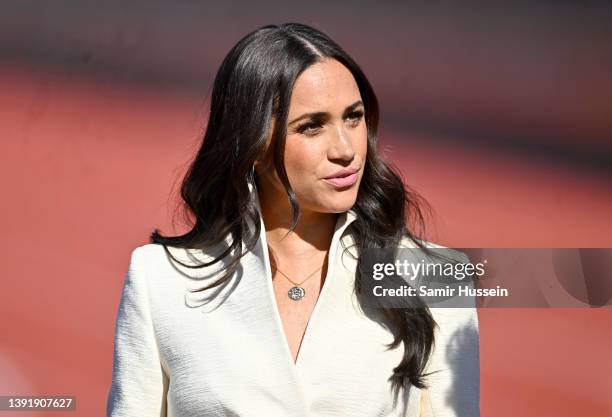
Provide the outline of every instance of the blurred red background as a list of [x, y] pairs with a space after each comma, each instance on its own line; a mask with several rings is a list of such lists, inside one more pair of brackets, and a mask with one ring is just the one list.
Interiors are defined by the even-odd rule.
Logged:
[[[4, 2], [0, 23], [0, 147], [3, 195], [1, 248], [5, 265], [1, 294], [0, 395], [77, 395], [77, 410], [67, 416], [103, 415], [111, 376], [114, 322], [130, 251], [145, 242], [155, 226], [167, 233], [185, 230], [172, 219], [179, 181], [199, 143], [205, 123], [206, 102], [215, 72], [225, 53], [241, 36], [263, 24], [299, 20], [328, 32], [361, 64], [379, 96], [382, 109], [380, 148], [436, 210], [429, 222], [429, 239], [442, 245], [461, 247], [612, 247], [612, 40], [611, 9], [597, 2], [550, 2], [509, 8], [489, 3], [438, 3], [434, 6], [386, 3], [359, 5], [346, 1], [326, 6], [270, 2], [255, 9], [247, 2], [210, 5], [182, 2]], [[612, 416], [612, 309], [480, 309], [481, 353], [481, 407], [483, 416]], [[19, 415], [56, 416], [62, 413], [23, 413]]]

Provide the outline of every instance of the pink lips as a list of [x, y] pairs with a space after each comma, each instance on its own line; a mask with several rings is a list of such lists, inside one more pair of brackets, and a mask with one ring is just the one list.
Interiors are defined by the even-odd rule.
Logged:
[[353, 185], [357, 181], [358, 175], [358, 171], [350, 169], [352, 170], [345, 170], [341, 171], [332, 177], [325, 178], [324, 180], [334, 186], [339, 187], [345, 187]]

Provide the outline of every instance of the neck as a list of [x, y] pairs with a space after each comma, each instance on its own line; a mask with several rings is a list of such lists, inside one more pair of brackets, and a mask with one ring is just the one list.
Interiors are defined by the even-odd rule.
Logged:
[[[338, 216], [338, 213], [324, 213], [311, 211], [300, 208], [301, 214], [296, 228], [288, 234], [292, 221], [291, 208], [287, 200], [278, 198], [273, 201], [263, 193], [259, 193], [260, 208], [264, 223], [267, 243], [269, 249], [277, 259], [279, 268], [292, 263], [300, 264], [314, 257], [324, 256], [330, 246]], [[280, 200], [284, 204], [278, 204]]]

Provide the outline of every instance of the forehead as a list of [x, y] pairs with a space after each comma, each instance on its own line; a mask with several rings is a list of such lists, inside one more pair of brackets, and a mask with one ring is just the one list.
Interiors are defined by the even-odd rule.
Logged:
[[346, 67], [336, 60], [327, 59], [312, 65], [302, 72], [296, 80], [292, 94], [289, 116], [298, 115], [305, 112], [323, 111], [340, 112], [347, 106], [353, 103], [361, 98], [357, 84], [352, 74]]

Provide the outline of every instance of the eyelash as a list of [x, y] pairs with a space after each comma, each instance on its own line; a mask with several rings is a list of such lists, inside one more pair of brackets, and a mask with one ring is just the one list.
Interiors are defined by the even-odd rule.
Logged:
[[[318, 123], [310, 122], [302, 125], [297, 129], [297, 132], [300, 133], [304, 134], [307, 130], [312, 129], [316, 129], [322, 126]], [[349, 119], [357, 119], [359, 122], [364, 115], [364, 111], [353, 111], [346, 117]]]

